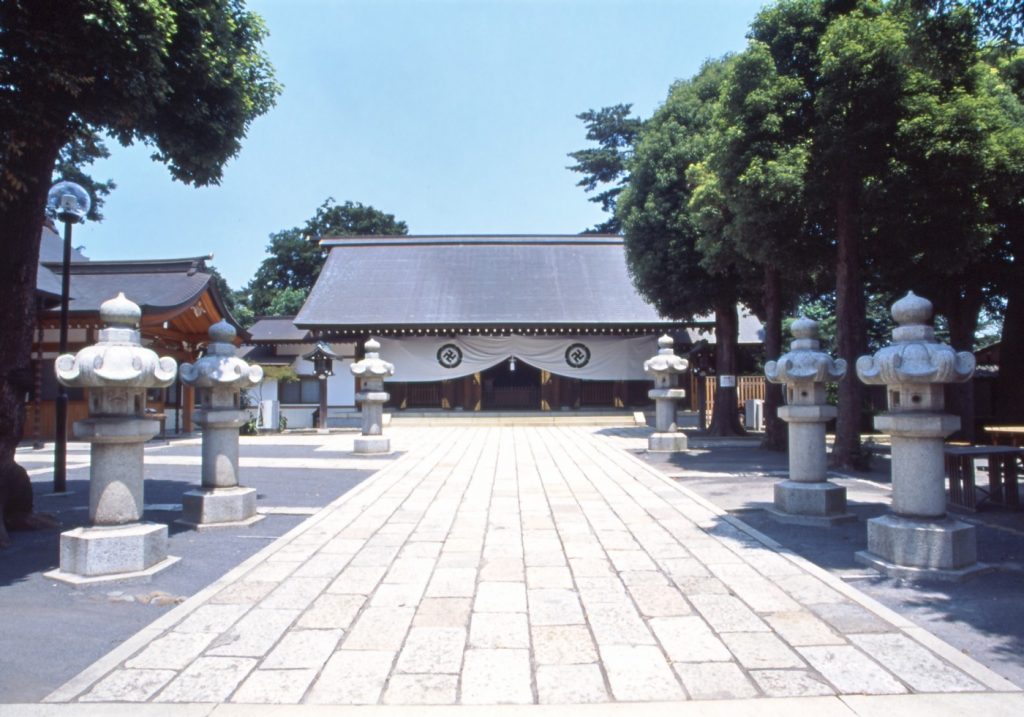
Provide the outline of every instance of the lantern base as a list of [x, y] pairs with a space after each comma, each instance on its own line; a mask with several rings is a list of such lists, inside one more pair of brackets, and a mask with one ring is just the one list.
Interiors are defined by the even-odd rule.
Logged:
[[648, 441], [648, 452], [679, 452], [686, 451], [688, 447], [688, 439], [685, 433], [678, 432], [660, 432], [650, 435]]
[[874, 568], [892, 577], [947, 580], [958, 581], [990, 568], [977, 562], [976, 531], [973, 526], [951, 519], [917, 519], [894, 515], [885, 515], [867, 521], [868, 550], [856, 553], [856, 561]]
[[809, 526], [830, 527], [837, 524], [856, 521], [856, 517], [846, 511], [846, 489], [826, 481], [806, 482], [787, 480], [776, 484], [774, 488], [774, 505], [767, 509], [768, 516], [777, 522]]
[[236, 487], [191, 490], [183, 494], [182, 501], [183, 517], [176, 522], [199, 529], [218, 527], [232, 527], [249, 525], [263, 519], [256, 512], [257, 491], [253, 488], [234, 486]]
[[85, 580], [109, 580], [151, 575], [176, 562], [178, 558], [168, 558], [167, 553], [168, 530], [166, 525], [150, 523], [132, 523], [118, 526], [82, 527], [61, 533], [60, 542], [60, 569], [48, 574], [49, 577], [70, 582], [81, 582]]
[[357, 454], [381, 454], [390, 452], [390, 438], [381, 436], [359, 436], [354, 439], [353, 452]]

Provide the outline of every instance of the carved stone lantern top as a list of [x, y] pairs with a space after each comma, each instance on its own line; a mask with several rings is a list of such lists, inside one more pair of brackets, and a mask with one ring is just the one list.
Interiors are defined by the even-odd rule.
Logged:
[[[643, 368], [646, 373], [652, 376], [656, 392], [668, 390], [674, 391], [678, 380], [678, 375], [685, 372], [689, 368], [689, 363], [686, 359], [676, 355], [674, 351], [674, 341], [669, 335], [663, 335], [658, 340], [659, 349], [657, 354], [644, 362]], [[674, 399], [683, 397], [671, 395]], [[669, 393], [664, 395], [669, 398]]]
[[669, 335], [663, 335], [658, 340], [659, 349], [657, 354], [644, 362], [644, 372], [655, 376], [660, 373], [673, 374], [685, 373], [689, 366], [689, 361], [675, 354], [674, 349], [674, 341]]
[[940, 384], [965, 382], [972, 376], [975, 368], [975, 358], [970, 352], [955, 352], [950, 346], [934, 341], [934, 328], [924, 323], [932, 317], [933, 305], [928, 300], [909, 292], [906, 296], [895, 303], [892, 308], [892, 315], [898, 326], [892, 332], [893, 344], [882, 348], [872, 356], [863, 356], [858, 359], [856, 367], [858, 375], [863, 382], [869, 384], [901, 385], [912, 384]]
[[821, 383], [840, 380], [846, 375], [847, 365], [843, 359], [834, 359], [828, 354], [820, 350], [819, 331], [818, 322], [802, 316], [791, 324], [791, 332], [794, 338], [790, 345], [790, 351], [775, 360], [766, 362], [764, 371], [767, 378], [771, 383], [794, 384]]
[[221, 320], [209, 328], [210, 340], [205, 355], [193, 363], [183, 363], [180, 368], [181, 378], [185, 383], [201, 388], [222, 388], [232, 390], [240, 390], [258, 385], [263, 379], [263, 369], [257, 365], [251, 365], [236, 356], [233, 341], [236, 335], [235, 329], [226, 320]]
[[77, 354], [66, 354], [57, 358], [55, 369], [58, 380], [66, 386], [92, 388], [154, 388], [168, 386], [173, 382], [178, 366], [171, 357], [158, 357], [155, 352], [142, 346], [138, 328], [141, 317], [140, 307], [119, 292], [118, 296], [103, 303], [100, 308], [100, 316], [106, 327], [100, 330], [98, 343], [81, 349]]
[[350, 369], [354, 376], [365, 379], [376, 379], [381, 380], [385, 377], [393, 375], [395, 371], [394, 365], [381, 359], [379, 355], [380, 345], [375, 339], [371, 338], [364, 344], [365, 356], [362, 360], [351, 364]]

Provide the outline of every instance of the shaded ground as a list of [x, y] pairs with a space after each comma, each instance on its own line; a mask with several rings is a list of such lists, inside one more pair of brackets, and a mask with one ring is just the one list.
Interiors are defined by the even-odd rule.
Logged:
[[[59, 527], [43, 531], [14, 533], [11, 547], [0, 553], [0, 665], [0, 702], [35, 702], [184, 599], [198, 591], [302, 522], [312, 510], [325, 506], [375, 472], [375, 468], [312, 469], [304, 467], [244, 468], [243, 483], [258, 490], [258, 509], [291, 508], [283, 514], [273, 514], [249, 527], [198, 531], [174, 522], [180, 517], [181, 494], [199, 483], [199, 465], [147, 464], [145, 520], [169, 526], [169, 554], [184, 559], [145, 582], [108, 583], [76, 588], [44, 577], [42, 573], [59, 567], [59, 532], [88, 523], [88, 467], [70, 468], [66, 494], [52, 494], [51, 451], [18, 450], [18, 458], [32, 474], [37, 510], [56, 516]], [[333, 458], [342, 465], [351, 455], [342, 449], [314, 451], [315, 445], [262, 445], [242, 442], [241, 459], [271, 457], [300, 465], [309, 457]], [[156, 442], [146, 445], [147, 458], [162, 460], [199, 457], [199, 443], [193, 441], [167, 444]], [[88, 456], [88, 447], [73, 443], [69, 451], [70, 467]], [[372, 459], [383, 467], [393, 458]]]

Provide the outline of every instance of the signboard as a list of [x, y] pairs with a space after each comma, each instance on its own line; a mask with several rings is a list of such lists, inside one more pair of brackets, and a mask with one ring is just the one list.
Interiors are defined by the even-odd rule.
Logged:
[[736, 388], [736, 375], [719, 375], [719, 386], [723, 388]]

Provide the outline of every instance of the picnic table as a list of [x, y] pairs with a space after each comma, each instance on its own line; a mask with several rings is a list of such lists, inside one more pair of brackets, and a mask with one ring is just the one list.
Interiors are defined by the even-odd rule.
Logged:
[[[946, 474], [949, 480], [949, 504], [975, 512], [980, 504], [988, 501], [1016, 509], [1020, 508], [1018, 484], [1018, 460], [1024, 452], [1022, 448], [1010, 446], [963, 446], [951, 445], [944, 448]], [[987, 460], [988, 490], [975, 486], [975, 462], [979, 459]], [[978, 493], [983, 494], [979, 500]]]

